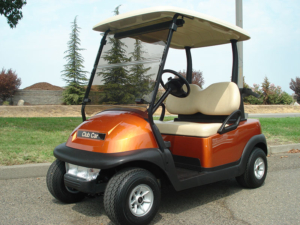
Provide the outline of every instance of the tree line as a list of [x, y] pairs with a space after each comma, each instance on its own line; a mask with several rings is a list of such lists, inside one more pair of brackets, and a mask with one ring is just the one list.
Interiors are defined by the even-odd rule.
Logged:
[[[294, 100], [288, 93], [282, 90], [280, 86], [276, 86], [272, 83], [270, 83], [269, 79], [265, 76], [264, 80], [261, 85], [257, 84], [253, 84], [253, 87], [250, 87], [245, 81], [245, 77], [244, 80], [244, 88], [251, 88], [253, 92], [257, 93], [257, 94], [261, 97], [257, 98], [253, 96], [244, 97], [243, 101], [247, 104], [264, 105], [278, 104], [285, 105], [290, 104], [295, 101]], [[291, 79], [290, 86], [290, 88], [294, 91], [297, 96], [300, 96], [300, 77], [299, 79], [297, 76], [295, 80]], [[297, 90], [297, 81], [298, 83], [298, 93]]]

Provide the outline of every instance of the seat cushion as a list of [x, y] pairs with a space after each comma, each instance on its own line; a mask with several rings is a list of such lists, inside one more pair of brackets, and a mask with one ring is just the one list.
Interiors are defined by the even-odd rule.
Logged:
[[185, 136], [206, 137], [216, 134], [219, 128], [221, 127], [222, 123], [204, 123], [188, 122], [184, 122], [170, 121], [166, 122], [158, 121], [154, 121], [159, 130], [162, 134], [181, 135]]
[[240, 94], [238, 86], [232, 82], [222, 82], [218, 83], [215, 83], [203, 90], [198, 86], [194, 84], [190, 84], [190, 95], [184, 98], [179, 98], [169, 95], [166, 101], [166, 110], [172, 114], [178, 114], [191, 115], [197, 113], [201, 113], [207, 115], [229, 115], [235, 110], [239, 109], [240, 103]]

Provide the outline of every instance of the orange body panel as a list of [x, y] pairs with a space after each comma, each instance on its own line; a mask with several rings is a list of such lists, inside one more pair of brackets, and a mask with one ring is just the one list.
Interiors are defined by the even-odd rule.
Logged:
[[239, 160], [242, 154], [243, 150], [250, 138], [256, 135], [261, 134], [261, 129], [259, 121], [253, 119], [249, 119], [249, 120], [241, 122], [237, 129], [231, 131], [224, 134], [216, 134], [206, 138], [169, 135], [162, 134], [164, 141], [171, 141], [171, 149], [172, 154], [181, 156], [197, 158], [201, 161], [201, 167], [210, 168], [234, 162]]
[[[103, 153], [113, 153], [129, 151], [150, 148], [158, 148], [158, 146], [152, 132], [150, 125], [145, 119], [148, 115], [146, 113], [138, 110], [134, 111], [129, 111], [124, 110], [120, 111], [104, 111], [92, 117], [78, 126], [71, 134], [66, 144], [69, 147], [89, 151]], [[105, 140], [96, 140], [85, 138], [77, 137], [77, 131], [79, 130], [101, 133], [106, 134]]]
[[[92, 117], [78, 126], [71, 134], [66, 144], [69, 147], [89, 151], [103, 153], [113, 153], [152, 148], [158, 148], [158, 146], [149, 124], [145, 119], [147, 118], [147, 113], [138, 110], [134, 111], [129, 111], [124, 110], [120, 111], [104, 111]], [[182, 156], [195, 158], [199, 159], [203, 168], [211, 168], [238, 161], [239, 160], [248, 141], [255, 135], [261, 134], [261, 128], [258, 120], [250, 119], [249, 120], [241, 122], [237, 129], [223, 134], [216, 134], [205, 138], [185, 136], [169, 135], [162, 134], [164, 140], [171, 142], [171, 149], [172, 154]], [[78, 137], [76, 132], [80, 130], [107, 134], [104, 141]]]

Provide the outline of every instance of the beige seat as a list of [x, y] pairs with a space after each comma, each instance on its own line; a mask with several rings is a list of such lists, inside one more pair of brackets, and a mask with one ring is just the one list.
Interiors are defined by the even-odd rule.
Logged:
[[[171, 95], [167, 98], [166, 105], [167, 110], [172, 114], [178, 114], [191, 115], [197, 113], [201, 113], [207, 115], [229, 115], [236, 110], [239, 109], [240, 103], [240, 93], [236, 84], [232, 82], [223, 82], [221, 83], [216, 83], [211, 85], [205, 89], [201, 90], [199, 86], [192, 84], [190, 86], [191, 90], [189, 96], [185, 98], [178, 98]], [[181, 135], [188, 136], [207, 137], [217, 133], [218, 129], [221, 127], [222, 123], [202, 123], [192, 122], [170, 121], [166, 122], [158, 121], [154, 122], [162, 134]]]
[[155, 121], [155, 123], [158, 128], [162, 134], [182, 135], [187, 136], [207, 137], [217, 133], [218, 129], [221, 127], [222, 123], [199, 123], [189, 122], [171, 121], [165, 122], [159, 121]]

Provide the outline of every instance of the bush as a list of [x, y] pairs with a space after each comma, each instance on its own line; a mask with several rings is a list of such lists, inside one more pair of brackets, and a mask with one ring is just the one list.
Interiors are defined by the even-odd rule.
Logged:
[[64, 103], [68, 105], [77, 105], [81, 103], [82, 103], [84, 96], [85, 88], [80, 85], [74, 82], [75, 83], [72, 83], [64, 90], [63, 95]]
[[10, 105], [9, 101], [4, 101], [3, 104], [4, 105], [6, 106]]
[[285, 92], [283, 92], [280, 99], [280, 104], [290, 104], [294, 102], [293, 98], [287, 93]]
[[260, 95], [259, 99], [253, 96], [244, 97], [244, 103], [252, 104], [257, 105], [266, 104], [264, 105], [271, 104], [281, 104], [288, 105], [292, 103], [293, 102], [293, 98], [287, 93], [283, 91], [282, 90], [280, 86], [275, 86], [274, 84], [270, 84], [270, 83], [267, 77], [265, 77], [264, 82], [263, 81], [261, 88], [259, 84], [255, 84], [251, 87], [245, 83], [244, 82], [244, 87], [246, 88], [250, 88], [256, 93]]
[[243, 101], [247, 104], [248, 102], [248, 104], [259, 105], [263, 104], [263, 93], [258, 84], [254, 84], [253, 87], [251, 87], [245, 83], [244, 82], [244, 87], [247, 88], [251, 88], [253, 92], [254, 92], [260, 95], [260, 96], [261, 97], [257, 98], [253, 96], [244, 97]]
[[298, 77], [296, 77], [295, 80], [291, 79], [290, 85], [290, 89], [294, 91], [294, 92], [297, 97], [297, 101], [300, 101], [300, 78]]
[[270, 100], [269, 98], [271, 94], [273, 94], [270, 89], [270, 83], [267, 77], [266, 78], [265, 76], [264, 81], [262, 84], [263, 100], [263, 104], [270, 104]]
[[[192, 84], [196, 84], [197, 85], [202, 89], [205, 81], [204, 80], [203, 74], [202, 71], [198, 70], [193, 70], [192, 73]], [[181, 71], [183, 72], [179, 71], [178, 73], [184, 77], [186, 78], [187, 74], [185, 70]]]
[[15, 71], [12, 71], [12, 69], [7, 70], [7, 71], [3, 68], [1, 72], [0, 73], [0, 98], [4, 101], [5, 101], [13, 96], [18, 88], [20, 87], [21, 83], [21, 79], [17, 77], [17, 75]]
[[287, 93], [283, 91], [282, 90], [280, 86], [275, 87], [275, 85], [273, 84], [270, 85], [269, 103], [270, 104], [291, 104], [293, 102], [293, 98]]

